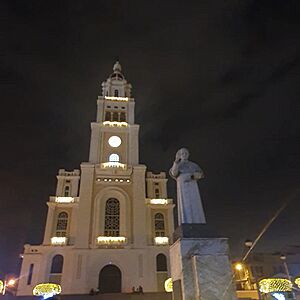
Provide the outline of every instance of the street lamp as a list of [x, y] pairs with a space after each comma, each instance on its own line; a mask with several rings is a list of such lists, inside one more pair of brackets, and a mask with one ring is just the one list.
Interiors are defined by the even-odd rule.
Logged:
[[236, 263], [235, 265], [235, 269], [239, 271], [241, 271], [243, 269], [243, 265], [240, 263]]
[[8, 279], [7, 286], [9, 286], [11, 287], [15, 285], [16, 281], [15, 279], [10, 279], [9, 281]]
[[282, 260], [285, 270], [287, 276], [290, 281], [291, 281], [291, 279], [290, 275], [286, 261], [286, 257], [283, 253], [282, 255], [281, 253], [280, 260]]
[[2, 291], [2, 295], [5, 295], [7, 288], [12, 288], [14, 287], [16, 283], [16, 279], [12, 278], [9, 279], [5, 280], [4, 279]]
[[244, 244], [247, 248], [251, 248], [253, 244], [253, 242], [251, 240], [247, 239], [244, 243]]
[[[253, 266], [251, 274], [253, 275], [253, 277], [256, 288], [258, 295], [259, 300], [261, 300], [262, 299], [261, 294], [259, 290], [258, 280], [255, 268]], [[250, 260], [250, 256], [249, 255], [252, 249], [251, 249], [253, 245], [253, 241], [248, 239], [244, 242], [245, 247], [248, 249], [247, 253], [243, 259], [244, 260], [248, 258], [249, 262]], [[251, 280], [249, 277], [250, 281], [250, 285], [251, 284]], [[251, 262], [248, 263], [250, 263], [251, 266]]]

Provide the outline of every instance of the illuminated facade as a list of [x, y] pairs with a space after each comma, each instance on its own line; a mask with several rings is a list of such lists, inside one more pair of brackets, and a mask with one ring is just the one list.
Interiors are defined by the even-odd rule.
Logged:
[[48, 204], [48, 212], [43, 243], [37, 246], [25, 245], [17, 295], [32, 295], [33, 287], [40, 283], [50, 282], [62, 285], [62, 294], [88, 294], [90, 290], [99, 288], [101, 292], [131, 292], [133, 287], [142, 286], [145, 292], [164, 291], [164, 280], [169, 277], [169, 245], [172, 241], [173, 225], [173, 200], [168, 198], [166, 186], [167, 181], [165, 172], [155, 174], [146, 171], [146, 166], [139, 163], [139, 125], [134, 122], [134, 110], [135, 102], [131, 95], [131, 86], [125, 79], [118, 61], [114, 66], [112, 74], [102, 84], [102, 95], [97, 99], [97, 121], [91, 123], [91, 133], [89, 161], [81, 164], [81, 170], [67, 171], [63, 169], [58, 171], [56, 195], [50, 197]]

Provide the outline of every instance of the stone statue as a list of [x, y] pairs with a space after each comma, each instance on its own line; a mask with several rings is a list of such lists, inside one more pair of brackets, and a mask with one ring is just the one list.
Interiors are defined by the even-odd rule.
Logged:
[[206, 222], [205, 216], [201, 200], [198, 185], [196, 181], [204, 177], [204, 173], [198, 165], [188, 160], [189, 152], [186, 148], [182, 148], [177, 151], [175, 160], [171, 169], [170, 170], [170, 174], [177, 182], [177, 197], [178, 217], [179, 225], [186, 223], [190, 224], [195, 223], [205, 224]]

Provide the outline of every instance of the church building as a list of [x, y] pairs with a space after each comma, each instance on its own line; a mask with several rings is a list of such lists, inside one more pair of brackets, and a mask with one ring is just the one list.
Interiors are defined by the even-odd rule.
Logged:
[[173, 201], [167, 195], [167, 178], [164, 172], [157, 174], [148, 171], [146, 166], [139, 163], [139, 125], [135, 123], [134, 109], [136, 105], [131, 93], [132, 87], [125, 79], [118, 61], [113, 68], [113, 73], [102, 84], [102, 95], [97, 98], [97, 120], [91, 123], [90, 154], [88, 162], [81, 163], [80, 170], [67, 171], [63, 169], [58, 170], [56, 194], [49, 197], [47, 217], [43, 242], [40, 246], [25, 244], [17, 296], [31, 295], [36, 284], [49, 282], [61, 284], [63, 294], [88, 294], [91, 289], [99, 289], [101, 293], [122, 292], [131, 292], [133, 287], [143, 286], [144, 292], [156, 292], [164, 290], [164, 281], [170, 276], [169, 257], [169, 246], [172, 242], [173, 224]]

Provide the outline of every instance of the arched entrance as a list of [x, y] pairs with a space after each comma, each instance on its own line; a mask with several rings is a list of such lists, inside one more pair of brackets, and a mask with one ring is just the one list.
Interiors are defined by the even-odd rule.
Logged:
[[113, 265], [105, 265], [107, 266], [103, 267], [99, 274], [99, 289], [100, 293], [121, 293], [121, 272], [119, 268], [117, 266]]

